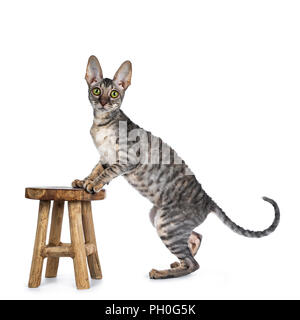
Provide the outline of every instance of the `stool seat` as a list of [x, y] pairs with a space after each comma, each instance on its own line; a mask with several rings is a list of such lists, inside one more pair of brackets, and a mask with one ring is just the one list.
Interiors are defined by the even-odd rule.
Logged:
[[25, 197], [29, 199], [42, 200], [52, 200], [75, 201], [82, 201], [103, 200], [105, 197], [105, 190], [101, 190], [97, 193], [90, 194], [83, 189], [78, 188], [66, 187], [27, 187], [25, 190]]

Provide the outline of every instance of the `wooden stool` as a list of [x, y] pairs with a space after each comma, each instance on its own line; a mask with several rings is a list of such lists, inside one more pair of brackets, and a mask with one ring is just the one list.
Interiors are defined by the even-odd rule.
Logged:
[[[106, 197], [104, 189], [95, 194], [90, 194], [83, 190], [69, 187], [36, 187], [25, 189], [25, 198], [40, 200], [36, 235], [28, 287], [35, 288], [40, 285], [44, 258], [48, 258], [45, 277], [49, 278], [56, 277], [60, 257], [73, 257], [76, 285], [78, 289], [87, 289], [90, 287], [86, 262], [86, 256], [88, 262], [91, 278], [96, 279], [101, 279], [102, 275], [101, 268], [98, 256], [97, 247], [92, 215], [91, 204], [91, 200], [102, 200]], [[71, 239], [71, 244], [60, 243], [64, 206], [64, 201], [68, 201], [69, 218]], [[48, 245], [46, 245], [46, 239], [49, 213], [51, 200], [53, 200], [52, 218]]]

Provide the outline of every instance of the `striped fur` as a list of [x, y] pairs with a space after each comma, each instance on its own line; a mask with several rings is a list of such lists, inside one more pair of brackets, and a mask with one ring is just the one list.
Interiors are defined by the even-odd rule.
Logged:
[[[107, 184], [113, 179], [121, 175], [137, 190], [152, 202], [153, 207], [150, 213], [150, 218], [160, 238], [167, 248], [179, 259], [180, 263], [171, 264], [171, 269], [150, 271], [150, 278], [158, 279], [183, 276], [196, 270], [200, 267], [194, 257], [200, 245], [202, 236], [192, 231], [204, 221], [210, 212], [214, 212], [230, 229], [239, 234], [248, 237], [260, 237], [268, 235], [275, 230], [279, 222], [279, 209], [275, 201], [268, 198], [263, 199], [272, 204], [275, 210], [275, 218], [271, 226], [263, 231], [251, 231], [244, 229], [233, 222], [228, 217], [205, 192], [195, 176], [171, 147], [164, 143], [161, 139], [154, 136], [148, 131], [142, 129], [128, 118], [120, 109], [123, 98], [131, 79], [131, 65], [128, 61], [122, 64], [113, 80], [103, 79], [100, 64], [91, 57], [87, 70], [87, 76], [89, 88], [89, 97], [94, 113], [94, 121], [90, 132], [100, 155], [100, 162], [85, 180], [76, 180], [73, 185], [79, 187], [83, 187], [89, 192], [97, 192], [103, 185]], [[125, 146], [121, 142], [120, 129], [122, 124], [126, 124], [126, 134], [128, 138], [135, 129], [140, 133], [140, 146], [148, 161], [144, 161], [129, 152], [138, 141], [134, 139], [128, 139]], [[92, 90], [95, 86], [99, 87], [105, 99], [101, 97], [96, 97], [92, 94]], [[110, 90], [118, 90], [120, 96], [116, 99], [110, 99]], [[99, 164], [104, 167], [103, 171], [98, 169]], [[167, 153], [169, 159], [164, 159]], [[110, 156], [115, 153], [115, 158]]]

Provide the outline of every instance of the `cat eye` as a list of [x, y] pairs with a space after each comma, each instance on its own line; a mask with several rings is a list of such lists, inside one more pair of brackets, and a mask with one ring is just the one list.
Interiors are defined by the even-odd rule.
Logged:
[[110, 94], [111, 97], [113, 98], [117, 98], [119, 96], [119, 92], [115, 90], [112, 90]]
[[102, 93], [101, 92], [100, 88], [97, 87], [92, 89], [92, 93], [96, 96], [98, 96]]

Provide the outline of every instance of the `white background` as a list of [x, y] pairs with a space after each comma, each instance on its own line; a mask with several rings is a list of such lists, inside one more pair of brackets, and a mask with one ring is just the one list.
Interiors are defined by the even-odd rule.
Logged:
[[[18, 1], [0, 2], [1, 49], [0, 53], [1, 157], [0, 298], [9, 299], [239, 299], [299, 298], [300, 271], [299, 245], [300, 211], [299, 199], [300, 157], [299, 149], [300, 19], [300, 1], [147, 1]], [[84, 76], [87, 60], [91, 54], [98, 55], [105, 77], [112, 77], [123, 60], [130, 59], [133, 64], [132, 86], [128, 89], [122, 108], [134, 122], [158, 135], [175, 148], [195, 173], [205, 189], [234, 221], [247, 228], [259, 230], [268, 226], [273, 220], [273, 208], [259, 198], [265, 195], [275, 199], [281, 208], [281, 222], [275, 233], [264, 239], [250, 239], [235, 235], [212, 214], [198, 230], [203, 234], [203, 242], [197, 257], [201, 270], [183, 278], [158, 281], [150, 280], [147, 275], [151, 268], [166, 268], [174, 259], [158, 237], [148, 218], [151, 205], [120, 177], [107, 186], [107, 200], [93, 203], [96, 234], [104, 278], [100, 281], [91, 281], [91, 290], [79, 291], [75, 288], [72, 259], [61, 259], [57, 280], [43, 279], [39, 289], [27, 289], [36, 225], [38, 201], [24, 199], [24, 187], [32, 185], [69, 185], [73, 179], [86, 177], [99, 158], [89, 134], [92, 118]], [[69, 241], [68, 218], [65, 214], [63, 241]]]

